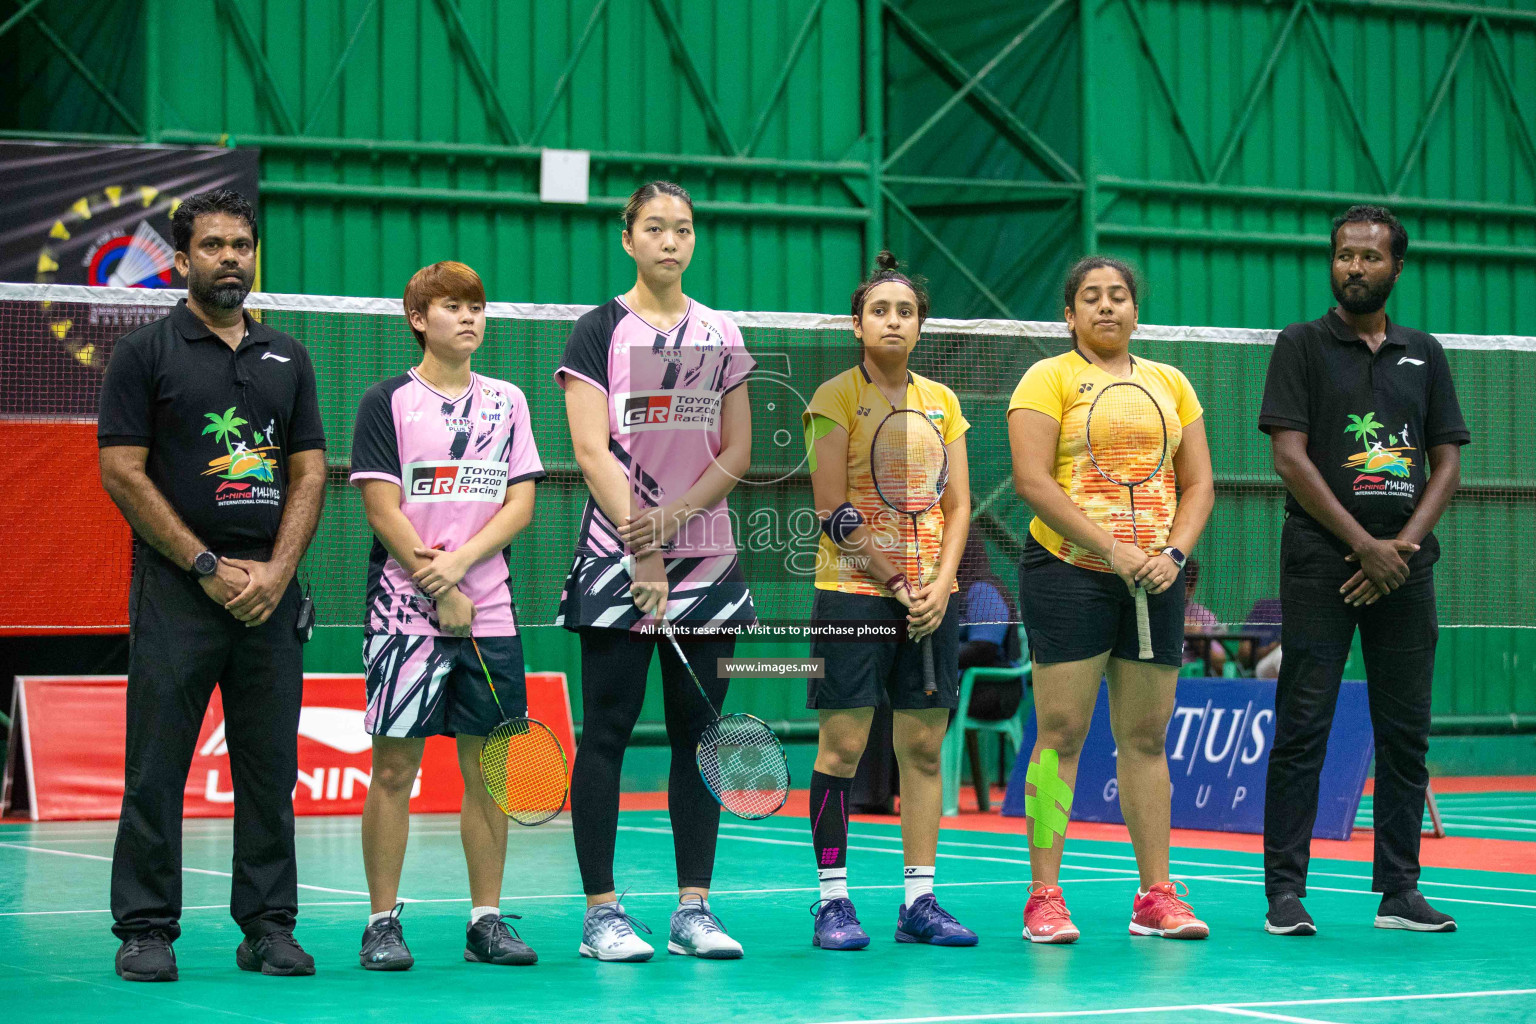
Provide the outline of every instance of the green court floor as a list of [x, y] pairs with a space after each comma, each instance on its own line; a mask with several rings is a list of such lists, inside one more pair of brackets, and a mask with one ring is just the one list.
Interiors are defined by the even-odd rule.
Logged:
[[[1447, 835], [1522, 841], [1536, 841], [1536, 791], [1486, 791], [1437, 794], [1437, 803]], [[1355, 823], [1355, 828], [1367, 828], [1371, 826], [1372, 796], [1363, 797]], [[1430, 820], [1426, 809], [1424, 828], [1429, 829]]]
[[302, 894], [299, 937], [320, 963], [313, 979], [270, 978], [236, 971], [232, 953], [241, 936], [226, 912], [231, 833], [228, 822], [187, 822], [184, 933], [177, 945], [181, 982], [157, 985], [123, 983], [113, 975], [107, 894], [113, 823], [0, 824], [0, 962], [5, 1020], [176, 1021], [549, 1021], [838, 1022], [1068, 1019], [1217, 1021], [1238, 1018], [1318, 1024], [1439, 1021], [1486, 1024], [1536, 1022], [1536, 876], [1427, 868], [1424, 891], [1461, 921], [1458, 934], [1424, 935], [1374, 930], [1368, 864], [1315, 860], [1310, 907], [1322, 930], [1314, 939], [1281, 939], [1261, 932], [1263, 903], [1258, 854], [1176, 849], [1174, 866], [1214, 933], [1206, 943], [1133, 938], [1125, 931], [1136, 874], [1124, 843], [1072, 841], [1063, 882], [1084, 939], [1070, 947], [1032, 947], [1019, 937], [1029, 855], [1020, 836], [946, 831], [939, 857], [939, 900], [983, 937], [978, 948], [947, 949], [895, 944], [891, 939], [901, 894], [899, 836], [894, 825], [854, 825], [850, 871], [856, 903], [874, 943], [863, 953], [828, 953], [811, 948], [809, 907], [816, 897], [806, 824], [795, 818], [723, 823], [713, 906], [748, 952], [739, 962], [704, 962], [665, 954], [665, 928], [673, 901], [672, 838], [663, 812], [625, 812], [619, 842], [617, 875], [629, 910], [657, 931], [658, 958], [647, 964], [601, 964], [576, 956], [582, 903], [567, 821], [513, 833], [503, 908], [525, 915], [520, 929], [543, 958], [533, 969], [464, 964], [460, 956], [468, 906], [455, 816], [417, 817], [401, 892], [412, 900], [403, 917], [418, 966], [402, 975], [377, 975], [359, 969], [355, 954], [366, 911], [356, 818], [304, 818], [298, 823]]

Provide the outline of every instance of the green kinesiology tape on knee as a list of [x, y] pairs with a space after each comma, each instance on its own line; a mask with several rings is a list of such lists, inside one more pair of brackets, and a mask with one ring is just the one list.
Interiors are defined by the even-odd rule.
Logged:
[[817, 459], [815, 449], [815, 442], [820, 438], [830, 433], [837, 425], [835, 421], [828, 417], [807, 412], [804, 415], [805, 438], [808, 460], [808, 469], [813, 472], [817, 469]]
[[1025, 803], [1026, 815], [1035, 822], [1033, 845], [1039, 848], [1050, 848], [1056, 835], [1065, 836], [1073, 795], [1071, 787], [1058, 775], [1059, 757], [1054, 749], [1041, 750], [1038, 761], [1028, 765], [1026, 781], [1035, 787], [1035, 793], [1026, 795]]

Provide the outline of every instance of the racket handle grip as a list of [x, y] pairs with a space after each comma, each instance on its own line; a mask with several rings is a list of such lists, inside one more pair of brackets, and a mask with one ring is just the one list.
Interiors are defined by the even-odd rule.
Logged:
[[1144, 661], [1152, 659], [1154, 653], [1152, 645], [1147, 593], [1143, 587], [1134, 586], [1134, 600], [1137, 623], [1137, 631], [1139, 647], [1138, 654], [1139, 659]]
[[929, 636], [924, 636], [919, 642], [922, 655], [922, 661], [925, 695], [930, 696], [936, 694], [936, 684], [933, 648]]

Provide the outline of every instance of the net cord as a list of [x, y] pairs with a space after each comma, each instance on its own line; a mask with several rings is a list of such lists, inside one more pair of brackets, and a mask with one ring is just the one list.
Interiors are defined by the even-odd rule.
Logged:
[[[173, 307], [186, 293], [184, 289], [152, 289], [0, 282], [0, 301], [65, 302], [148, 307]], [[401, 299], [259, 292], [251, 292], [244, 304], [251, 309], [296, 312], [404, 316]], [[923, 333], [930, 335], [993, 336], [1066, 339], [1069, 335], [1063, 322], [992, 319], [962, 320], [932, 317], [923, 323]], [[1273, 345], [1280, 331], [1271, 329], [1141, 324], [1132, 337], [1133, 341], [1195, 341], [1247, 345]], [[851, 331], [850, 316], [837, 314], [749, 311], [724, 311], [740, 328]], [[594, 305], [487, 302], [486, 315], [491, 320], [575, 321]], [[1434, 334], [1445, 349], [1536, 352], [1536, 336], [1470, 334]]]

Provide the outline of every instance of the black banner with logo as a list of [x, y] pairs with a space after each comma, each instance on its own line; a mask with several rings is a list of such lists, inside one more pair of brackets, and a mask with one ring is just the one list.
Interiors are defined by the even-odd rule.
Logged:
[[131, 287], [184, 287], [174, 268], [170, 216], [180, 201], [197, 192], [219, 187], [235, 189], [257, 204], [259, 150], [210, 147], [94, 146], [21, 142], [0, 143], [0, 281]]

